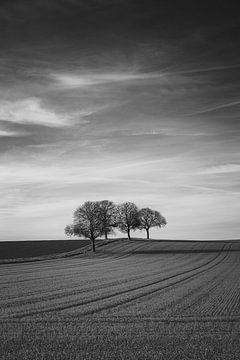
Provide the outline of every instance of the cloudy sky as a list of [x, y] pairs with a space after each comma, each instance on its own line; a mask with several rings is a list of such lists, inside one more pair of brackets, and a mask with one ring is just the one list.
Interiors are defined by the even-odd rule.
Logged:
[[72, 214], [76, 207], [87, 200], [109, 199], [116, 202], [133, 201], [140, 207], [150, 207], [159, 211], [167, 218], [168, 224], [165, 229], [152, 231], [154, 238], [187, 239], [222, 239], [239, 238], [240, 182], [239, 134], [240, 86], [239, 15], [236, 2], [227, 1], [111, 0], [4, 0], [0, 6], [0, 217], [0, 240], [64, 238], [63, 228], [72, 220]]

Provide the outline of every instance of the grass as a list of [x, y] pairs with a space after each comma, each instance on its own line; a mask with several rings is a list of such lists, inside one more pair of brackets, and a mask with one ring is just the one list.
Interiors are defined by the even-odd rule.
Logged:
[[196, 242], [138, 241], [118, 240], [97, 249], [97, 254], [80, 254], [73, 257], [26, 263], [0, 265], [0, 284], [1, 288], [0, 301], [1, 310], [0, 314], [1, 328], [0, 358], [5, 360], [14, 359], [131, 359], [235, 359], [240, 358], [240, 327], [239, 290], [240, 286], [239, 271], [240, 242]]

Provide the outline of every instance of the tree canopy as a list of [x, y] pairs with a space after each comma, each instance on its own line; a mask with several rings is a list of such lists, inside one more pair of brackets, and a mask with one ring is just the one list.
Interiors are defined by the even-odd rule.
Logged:
[[130, 202], [126, 202], [120, 205], [119, 205], [117, 209], [118, 217], [117, 216], [118, 227], [122, 232], [127, 233], [129, 241], [131, 238], [130, 231], [132, 230], [136, 230], [140, 224], [139, 217], [139, 211], [137, 207], [134, 203]]
[[139, 220], [140, 222], [139, 229], [145, 229], [147, 233], [147, 239], [149, 239], [149, 231], [151, 227], [160, 227], [160, 228], [166, 225], [167, 224], [166, 220], [161, 214], [161, 213], [155, 210], [153, 210], [149, 208], [142, 208], [139, 212]]
[[117, 227], [117, 210], [116, 206], [112, 201], [106, 200], [101, 200], [103, 201], [99, 201], [100, 211], [100, 219], [102, 223], [104, 235], [106, 240], [108, 239], [108, 234], [112, 233], [114, 228]]
[[104, 228], [101, 217], [102, 213], [101, 212], [101, 208], [99, 202], [95, 202], [87, 201], [82, 206], [78, 207], [74, 213], [74, 220], [72, 225], [67, 225], [65, 229], [66, 235], [71, 236], [77, 236], [82, 237], [80, 236], [91, 239], [93, 252], [95, 252], [95, 239], [102, 236], [104, 233]]
[[167, 223], [166, 219], [158, 211], [148, 208], [144, 208], [140, 210], [138, 208], [133, 202], [126, 202], [116, 206], [112, 201], [106, 200], [101, 201], [88, 201], [86, 202], [75, 210], [73, 216], [73, 223], [66, 226], [65, 229], [65, 234], [68, 236], [75, 236], [84, 237], [91, 240], [93, 253], [95, 250], [95, 240], [100, 237], [105, 236], [105, 239], [108, 239], [108, 234], [112, 233], [115, 228], [117, 228], [121, 231], [127, 234], [129, 240], [131, 240], [131, 231], [138, 229], [142, 230], [145, 229], [147, 233], [147, 239], [149, 239], [149, 231], [151, 227], [164, 227]]

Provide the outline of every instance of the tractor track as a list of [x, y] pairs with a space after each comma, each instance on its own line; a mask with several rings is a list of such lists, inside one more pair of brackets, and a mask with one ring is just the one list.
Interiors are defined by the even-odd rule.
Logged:
[[[203, 269], [195, 273], [169, 284], [164, 285], [159, 288], [150, 290], [150, 291], [134, 296], [129, 299], [122, 300], [117, 303], [104, 306], [82, 313], [81, 316], [93, 315], [93, 314], [106, 310], [114, 308], [118, 306], [124, 305], [131, 302], [139, 299], [153, 294], [179, 284], [194, 277], [210, 270], [217, 266], [225, 260], [229, 254], [229, 252], [227, 252], [223, 258], [222, 258], [216, 263], [207, 268], [208, 269]], [[161, 282], [169, 280], [178, 276], [184, 275], [188, 273], [193, 271], [198, 270], [212, 262], [217, 259], [220, 255], [220, 252], [215, 258], [201, 266], [195, 268], [169, 277], [164, 279], [161, 281], [154, 283], [161, 283]], [[150, 284], [143, 286], [136, 290], [140, 290], [149, 286], [150, 286], [155, 284]], [[128, 293], [137, 289], [132, 289], [129, 291], [124, 293]]]
[[[103, 296], [98, 297], [94, 299], [83, 301], [68, 305], [63, 305], [48, 309], [32, 311], [27, 313], [13, 315], [12, 318], [19, 319], [31, 316], [50, 313], [56, 313], [73, 308], [81, 306], [94, 304], [102, 301], [111, 299], [117, 296], [126, 295], [130, 294], [135, 291], [140, 291], [154, 285], [162, 284], [167, 281], [181, 276], [185, 277], [175, 281], [150, 290], [141, 294], [134, 295], [130, 298], [117, 301], [113, 304], [111, 304], [100, 306], [98, 308], [86, 311], [78, 315], [83, 316], [92, 315], [101, 311], [117, 307], [118, 306], [126, 304], [139, 299], [160, 291], [169, 288], [192, 278], [210, 270], [217, 266], [225, 260], [229, 254], [231, 246], [231, 244], [227, 248], [227, 244], [224, 244], [222, 248], [215, 257], [203, 264], [195, 267], [161, 279], [150, 282], [146, 284], [134, 287], [130, 289], [118, 291], [114, 293]], [[222, 258], [221, 255], [226, 251], [225, 255]]]
[[[88, 286], [85, 289], [78, 285], [68, 289], [63, 293], [62, 290], [57, 290], [50, 293], [49, 294], [49, 290], [46, 294], [42, 293], [40, 298], [38, 294], [34, 294], [27, 296], [22, 296], [23, 300], [18, 296], [14, 298], [13, 297], [9, 300], [7, 304], [4, 300], [0, 301], [0, 307], [1, 305], [2, 301], [5, 309], [10, 308], [14, 305], [15, 306], [26, 305], [30, 302], [32, 304], [41, 303], [39, 302], [46, 301], [57, 300], [80, 294], [85, 294], [94, 291], [106, 289], [110, 287], [118, 286], [128, 284], [132, 282], [141, 280], [144, 281], [149, 280], [149, 278], [159, 276], [159, 271], [142, 275], [136, 275], [133, 277], [129, 277], [125, 279], [119, 280], [115, 280], [111, 282], [106, 282], [109, 278], [102, 278], [103, 282], [99, 286], [99, 281], [96, 285]], [[184, 263], [184, 266], [190, 266], [194, 262], [200, 259], [188, 259], [188, 261]], [[48, 277], [29, 279], [29, 281], [34, 281], [45, 280], [49, 278], [52, 279], [52, 275]], [[177, 263], [173, 265], [170, 271], [174, 271], [178, 267]], [[164, 268], [166, 268], [168, 264], [164, 264]], [[72, 277], [71, 273], [68, 277]], [[25, 280], [20, 280], [19, 283]], [[161, 267], [161, 271], [164, 269]], [[63, 276], [61, 274], [60, 278]], [[5, 283], [0, 284], [4, 285]], [[182, 256], [178, 258], [182, 258]]]

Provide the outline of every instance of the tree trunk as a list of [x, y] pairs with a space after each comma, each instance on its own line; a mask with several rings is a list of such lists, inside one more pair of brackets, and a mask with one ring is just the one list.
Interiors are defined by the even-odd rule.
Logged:
[[147, 239], [149, 239], [149, 229], [148, 228], [146, 229], [147, 235]]
[[91, 240], [92, 244], [92, 250], [95, 254], [95, 239], [92, 238]]
[[128, 239], [131, 240], [130, 231], [130, 230], [129, 228], [127, 232], [128, 236]]
[[105, 240], [108, 240], [108, 233], [109, 232], [105, 231]]

